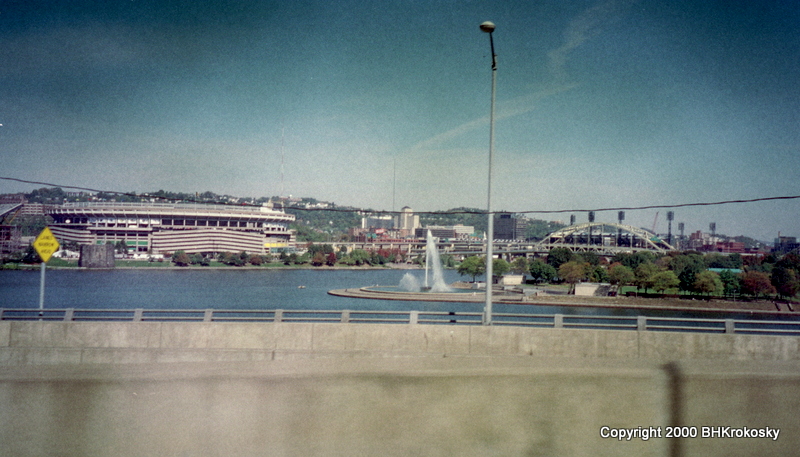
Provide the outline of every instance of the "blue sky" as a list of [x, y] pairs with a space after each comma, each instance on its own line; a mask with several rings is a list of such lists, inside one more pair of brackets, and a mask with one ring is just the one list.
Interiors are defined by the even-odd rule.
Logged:
[[[100, 189], [145, 192], [162, 189], [253, 196], [288, 194], [389, 211], [407, 205], [419, 211], [486, 206], [491, 64], [488, 35], [478, 29], [480, 22], [493, 20], [498, 58], [493, 205], [495, 210], [540, 211], [662, 205], [800, 195], [800, 33], [800, 9], [791, 1], [435, 1], [96, 1], [3, 1], [0, 6], [0, 176]], [[690, 233], [716, 222], [718, 232], [770, 240], [779, 234], [800, 237], [800, 199], [673, 210]], [[666, 209], [627, 211], [626, 223], [649, 228], [660, 210], [659, 230], [666, 230]], [[28, 191], [39, 186], [0, 180], [0, 192]], [[597, 213], [597, 220], [616, 221], [616, 211]], [[568, 221], [568, 213], [535, 217]], [[280, 170], [282, 142], [285, 157], [283, 185]]]

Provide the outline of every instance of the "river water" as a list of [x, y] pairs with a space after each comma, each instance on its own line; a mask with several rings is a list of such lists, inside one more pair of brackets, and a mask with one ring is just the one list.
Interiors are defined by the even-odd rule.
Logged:
[[[137, 269], [91, 270], [55, 269], [46, 271], [45, 309], [73, 308], [96, 309], [225, 309], [268, 310], [273, 309], [296, 310], [357, 310], [479, 312], [483, 310], [483, 303], [453, 303], [357, 299], [327, 295], [329, 290], [379, 285], [386, 286], [398, 285], [407, 270], [230, 269]], [[700, 313], [650, 310], [646, 311], [584, 307], [514, 305], [494, 304], [493, 311], [499, 313], [555, 314], [599, 316], [607, 315], [620, 316], [643, 315], [663, 317], [727, 317], [753, 319], [749, 314], [724, 315], [720, 313]], [[0, 308], [39, 308], [40, 271], [0, 271]], [[447, 283], [468, 279], [460, 276], [453, 270], [445, 270], [444, 275]], [[412, 269], [411, 274], [419, 276], [420, 282], [424, 281], [424, 271]]]

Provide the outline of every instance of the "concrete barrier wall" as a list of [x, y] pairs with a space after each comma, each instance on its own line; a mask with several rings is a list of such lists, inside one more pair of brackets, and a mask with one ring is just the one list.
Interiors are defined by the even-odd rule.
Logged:
[[[26, 456], [154, 455], [331, 456], [373, 455], [480, 456], [708, 456], [795, 455], [800, 446], [800, 365], [796, 337], [620, 331], [431, 325], [69, 322], [0, 322], [0, 441], [3, 455]], [[777, 441], [769, 438], [702, 437], [702, 426], [781, 430]], [[660, 429], [660, 436], [633, 436], [629, 441], [602, 437], [602, 429]], [[665, 436], [669, 425], [694, 427], [697, 437], [678, 439]]]
[[[798, 406], [800, 402], [800, 364], [789, 362], [743, 362], [739, 363], [683, 362], [665, 370], [660, 364], [633, 360], [499, 357], [339, 358], [203, 364], [167, 363], [139, 364], [26, 365], [0, 372], [0, 454], [19, 456], [138, 456], [142, 455], [243, 456], [452, 456], [715, 456], [795, 455], [800, 445]], [[702, 438], [702, 426], [781, 430], [777, 438]], [[660, 430], [660, 434], [636, 435], [629, 439], [603, 438], [603, 429]], [[697, 428], [696, 438], [667, 438], [667, 427], [674, 424]]]
[[0, 321], [0, 365], [68, 363], [127, 363], [193, 361], [238, 361], [339, 356], [364, 356], [375, 357], [398, 356], [531, 356], [544, 357], [639, 358], [653, 360], [701, 359], [717, 360], [764, 360], [789, 361], [800, 360], [800, 337], [788, 336], [670, 332], [563, 329], [490, 326], [308, 323], [213, 323], [159, 322], [50, 322]]

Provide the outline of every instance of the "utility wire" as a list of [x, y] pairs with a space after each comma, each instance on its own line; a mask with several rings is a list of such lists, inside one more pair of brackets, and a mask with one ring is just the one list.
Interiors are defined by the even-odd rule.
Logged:
[[[730, 200], [711, 202], [700, 202], [675, 204], [583, 209], [512, 211], [517, 214], [543, 214], [576, 213], [611, 211], [629, 211], [655, 209], [666, 209], [686, 207], [713, 206], [771, 201], [800, 199], [800, 195], [782, 196]], [[236, 203], [221, 201], [213, 201], [189, 199], [180, 199], [147, 194], [139, 194], [128, 192], [95, 189], [83, 187], [40, 182], [0, 176], [0, 180], [5, 180], [53, 187], [73, 189], [91, 192], [112, 194], [140, 198], [153, 198], [169, 202], [183, 202], [201, 204], [209, 204], [224, 205], [240, 207], [245, 206], [260, 207], [260, 205], [245, 203]], [[313, 208], [290, 206], [283, 206], [283, 210], [341, 212], [366, 212], [378, 214], [387, 214], [400, 215], [402, 211], [386, 211], [343, 207], [337, 208]], [[438, 215], [471, 214], [484, 215], [488, 212], [477, 209], [454, 209], [456, 210], [433, 211], [415, 211], [414, 214], [421, 215]], [[505, 213], [510, 211], [493, 211], [492, 214]]]

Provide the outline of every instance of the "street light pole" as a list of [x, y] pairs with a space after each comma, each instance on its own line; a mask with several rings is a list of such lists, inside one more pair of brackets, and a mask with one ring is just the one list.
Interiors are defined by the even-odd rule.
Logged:
[[491, 22], [487, 21], [480, 24], [480, 29], [489, 34], [492, 58], [492, 76], [491, 97], [490, 120], [490, 132], [488, 174], [487, 218], [488, 220], [486, 254], [486, 290], [485, 294], [486, 298], [483, 319], [483, 325], [491, 325], [492, 321], [492, 290], [493, 268], [493, 241], [494, 233], [492, 205], [492, 177], [493, 171], [492, 162], [493, 158], [494, 138], [495, 99], [496, 85], [496, 75], [497, 65], [493, 42], [493, 36], [492, 34], [495, 29], [495, 24]]

